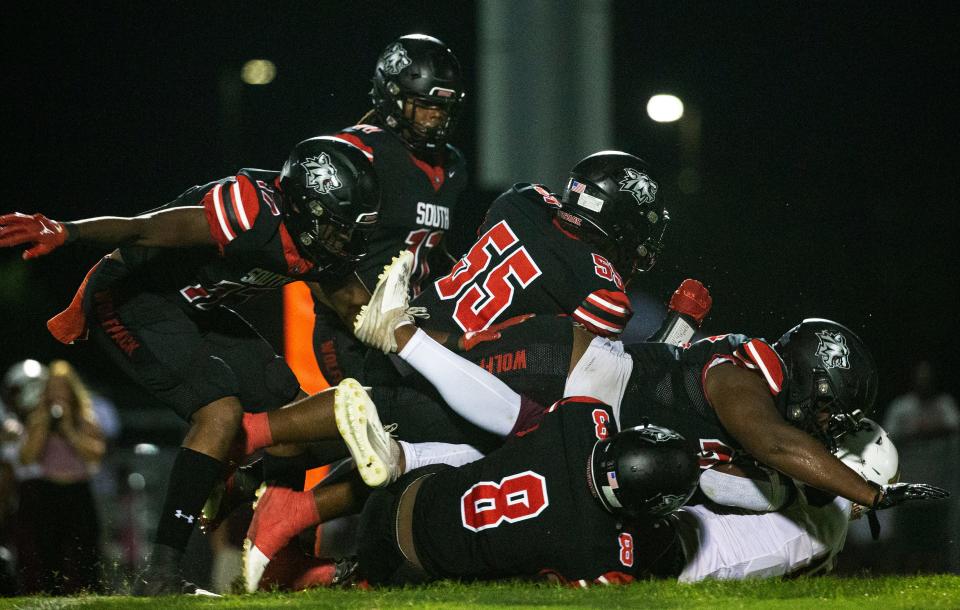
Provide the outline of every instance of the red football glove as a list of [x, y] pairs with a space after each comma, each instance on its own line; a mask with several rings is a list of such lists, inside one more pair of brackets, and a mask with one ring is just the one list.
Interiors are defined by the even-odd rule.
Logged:
[[671, 297], [669, 304], [669, 309], [688, 315], [696, 320], [700, 325], [712, 307], [712, 299], [707, 288], [699, 281], [692, 279], [685, 279]]
[[0, 247], [8, 247], [26, 244], [33, 245], [22, 253], [22, 258], [26, 260], [47, 254], [65, 243], [68, 237], [68, 232], [61, 223], [47, 218], [42, 214], [29, 215], [17, 213], [0, 216]]

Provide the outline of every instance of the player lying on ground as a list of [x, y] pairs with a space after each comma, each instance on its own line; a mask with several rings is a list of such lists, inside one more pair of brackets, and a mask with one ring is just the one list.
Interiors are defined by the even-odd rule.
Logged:
[[[681, 582], [694, 582], [709, 578], [722, 579], [759, 578], [803, 574], [808, 575], [828, 573], [833, 568], [837, 555], [843, 548], [850, 520], [859, 518], [863, 509], [841, 497], [832, 496], [796, 482], [794, 500], [777, 511], [760, 513], [730, 509], [711, 503], [689, 504], [676, 513], [674, 526], [684, 550], [685, 563], [678, 577]], [[899, 461], [896, 449], [881, 427], [865, 417], [858, 431], [841, 437], [836, 454], [841, 461], [868, 481], [885, 486], [899, 481]]]
[[[650, 424], [618, 433], [608, 406], [587, 397], [571, 397], [555, 403], [537, 426], [514, 435], [486, 457], [461, 467], [435, 466], [413, 470], [384, 489], [374, 492], [364, 505], [358, 532], [358, 577], [372, 584], [398, 584], [443, 578], [476, 579], [553, 576], [566, 581], [626, 582], [670, 567], [679, 547], [646, 523], [666, 515], [683, 505], [694, 491], [698, 473], [697, 458], [678, 433]], [[362, 444], [356, 443], [350, 422], [379, 424], [374, 405], [357, 384], [337, 408], [344, 434], [358, 464], [368, 458]]]
[[[214, 484], [222, 477], [245, 410], [270, 410], [291, 402], [301, 393], [296, 378], [270, 345], [227, 306], [295, 280], [306, 280], [314, 291], [350, 320], [369, 295], [351, 271], [366, 249], [364, 234], [378, 219], [379, 186], [368, 159], [358, 148], [344, 142], [322, 137], [303, 141], [293, 149], [282, 171], [242, 170], [236, 175], [190, 189], [168, 205], [132, 218], [106, 217], [63, 223], [38, 215], [9, 214], [0, 217], [0, 247], [26, 245], [24, 259], [44, 255], [66, 243], [79, 242], [120, 247], [103, 258], [88, 274], [69, 308], [48, 323], [51, 332], [66, 344], [90, 335], [120, 368], [191, 424], [173, 466], [148, 569], [138, 582], [136, 592], [154, 594], [196, 591], [196, 587], [181, 580], [179, 561], [199, 513]], [[283, 456], [282, 447], [270, 450]]]
[[[636, 518], [664, 513], [650, 510], [654, 490], [677, 471], [677, 462], [692, 457], [678, 434], [655, 426], [641, 427], [616, 435], [609, 407], [590, 399], [571, 397], [552, 407], [538, 426], [477, 461], [455, 469], [433, 466], [412, 471], [368, 498], [360, 518], [357, 562], [325, 563], [325, 569], [313, 569], [313, 585], [349, 584], [361, 578], [371, 584], [406, 584], [441, 578], [463, 579], [544, 576], [582, 586], [628, 582], [638, 576], [669, 576], [688, 583], [709, 578], [733, 579], [828, 572], [844, 541], [852, 503], [800, 486], [794, 503], [779, 512], [755, 514], [712, 506], [686, 506], [660, 520]], [[840, 440], [845, 463], [879, 484], [894, 482], [898, 469], [895, 450], [878, 426], [867, 420], [863, 429]], [[337, 390], [336, 417], [358, 464], [367, 460], [369, 450], [353, 423], [380, 427], [375, 408], [358, 384], [347, 381]], [[642, 457], [643, 448], [612, 446], [639, 430], [643, 440], [685, 447], [680, 458], [670, 453]], [[593, 440], [590, 434], [611, 437], [596, 444], [588, 469], [590, 485], [585, 484], [584, 459], [589, 454], [583, 439]], [[615, 473], [605, 470], [595, 457], [603, 451], [620, 466]], [[681, 502], [678, 498], [661, 487], [659, 501]], [[646, 498], [641, 513], [636, 512], [638, 498]], [[598, 500], [615, 519], [597, 510]], [[635, 478], [625, 477], [627, 463]]]
[[[590, 398], [571, 398], [558, 402], [536, 427], [513, 436], [488, 456], [456, 469], [445, 465], [414, 469], [364, 502], [358, 534], [360, 577], [373, 584], [396, 584], [441, 578], [484, 579], [517, 576], [538, 577], [548, 572], [566, 580], [625, 582], [656, 570], [659, 565], [672, 566], [678, 549], [668, 528], [638, 534], [647, 519], [662, 517], [682, 505], [694, 491], [698, 470], [696, 455], [677, 433], [650, 424], [617, 434], [610, 408]], [[371, 448], [365, 430], [382, 430], [375, 407], [359, 383], [348, 378], [332, 392], [309, 398], [334, 404], [324, 411], [329, 418], [325, 436], [338, 427], [367, 480], [379, 484], [386, 480], [374, 462], [384, 463], [392, 451], [385, 443]], [[345, 578], [344, 570], [328, 573], [331, 582]], [[637, 553], [649, 545], [656, 547], [657, 553]]]

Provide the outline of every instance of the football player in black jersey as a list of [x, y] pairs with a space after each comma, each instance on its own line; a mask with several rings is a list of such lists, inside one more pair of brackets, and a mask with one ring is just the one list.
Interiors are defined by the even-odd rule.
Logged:
[[[694, 449], [678, 433], [649, 423], [618, 433], [609, 407], [589, 397], [570, 397], [553, 404], [537, 427], [511, 436], [503, 446], [481, 459], [457, 468], [434, 466], [413, 470], [385, 489], [374, 492], [365, 504], [358, 531], [358, 576], [371, 584], [398, 584], [443, 578], [484, 579], [511, 577], [541, 578], [548, 574], [567, 582], [623, 583], [658, 571], [671, 572], [683, 556], [667, 527], [640, 529], [643, 523], [663, 517], [683, 505], [695, 491], [698, 471]], [[376, 407], [358, 391], [357, 404], [345, 407], [372, 413]]]
[[[482, 331], [515, 316], [530, 314], [568, 314], [578, 325], [599, 336], [618, 337], [633, 314], [624, 287], [636, 271], [651, 269], [662, 246], [662, 238], [670, 216], [657, 198], [658, 186], [644, 160], [620, 151], [600, 151], [583, 159], [573, 167], [561, 199], [539, 184], [516, 184], [492, 204], [474, 245], [450, 270], [412, 302], [430, 315], [417, 323], [424, 328], [457, 337], [463, 333]], [[393, 325], [409, 320], [404, 292], [393, 290], [378, 295], [375, 289], [370, 306], [362, 310], [353, 329], [360, 340], [385, 352], [395, 351]]]
[[227, 460], [237, 439], [243, 412], [277, 409], [300, 395], [298, 380], [270, 345], [228, 306], [296, 280], [305, 280], [317, 295], [350, 319], [370, 295], [352, 271], [366, 251], [366, 236], [378, 220], [380, 189], [373, 167], [362, 150], [337, 138], [317, 137], [296, 145], [281, 171], [242, 170], [236, 175], [191, 188], [165, 206], [132, 218], [104, 217], [61, 223], [39, 215], [10, 214], [0, 217], [0, 246], [27, 245], [23, 259], [35, 258], [73, 241], [120, 246], [90, 270], [69, 308], [47, 323], [52, 333], [65, 344], [91, 335], [118, 366], [191, 424], [173, 466], [149, 567], [137, 583], [136, 591], [147, 595], [198, 591], [179, 575], [179, 561], [203, 505], [215, 483], [223, 478]]
[[[389, 44], [378, 59], [372, 81], [371, 99], [373, 107], [357, 124], [333, 135], [360, 148], [372, 162], [383, 186], [380, 222], [369, 236], [369, 254], [357, 265], [360, 278], [372, 290], [383, 267], [403, 249], [413, 253], [415, 270], [411, 277], [409, 290], [415, 295], [439, 274], [447, 271], [453, 261], [446, 252], [444, 238], [454, 219], [455, 207], [467, 184], [467, 169], [463, 155], [447, 142], [456, 125], [465, 96], [465, 83], [457, 57], [441, 40], [421, 34], [401, 36]], [[358, 376], [366, 348], [356, 342], [350, 324], [345, 325], [337, 314], [322, 302], [317, 301], [314, 346], [318, 364], [326, 380], [334, 386], [346, 376]]]

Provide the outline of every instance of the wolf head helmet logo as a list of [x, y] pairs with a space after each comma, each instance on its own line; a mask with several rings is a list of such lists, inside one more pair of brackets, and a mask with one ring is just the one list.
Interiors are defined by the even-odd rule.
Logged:
[[331, 162], [329, 157], [326, 153], [322, 153], [314, 157], [309, 157], [300, 164], [306, 172], [307, 187], [312, 189], [320, 194], [325, 194], [342, 186], [342, 182], [337, 174], [337, 169]]

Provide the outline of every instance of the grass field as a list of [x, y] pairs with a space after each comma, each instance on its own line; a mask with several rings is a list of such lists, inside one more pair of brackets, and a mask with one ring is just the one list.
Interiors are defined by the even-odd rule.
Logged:
[[739, 608], [835, 610], [840, 609], [960, 608], [960, 576], [921, 576], [917, 577], [852, 578], [831, 577], [782, 581], [712, 582], [695, 585], [681, 585], [665, 581], [649, 581], [626, 586], [599, 587], [586, 590], [513, 583], [473, 585], [443, 583], [417, 588], [369, 590], [316, 590], [298, 593], [262, 593], [250, 596], [229, 596], [222, 598], [134, 598], [121, 596], [57, 598], [33, 597], [0, 600], [0, 608], [52, 610], [62, 608], [141, 608], [155, 610], [182, 608], [377, 608], [400, 607], [435, 608], [502, 608], [523, 607], [559, 608], [664, 608], [725, 610]]

